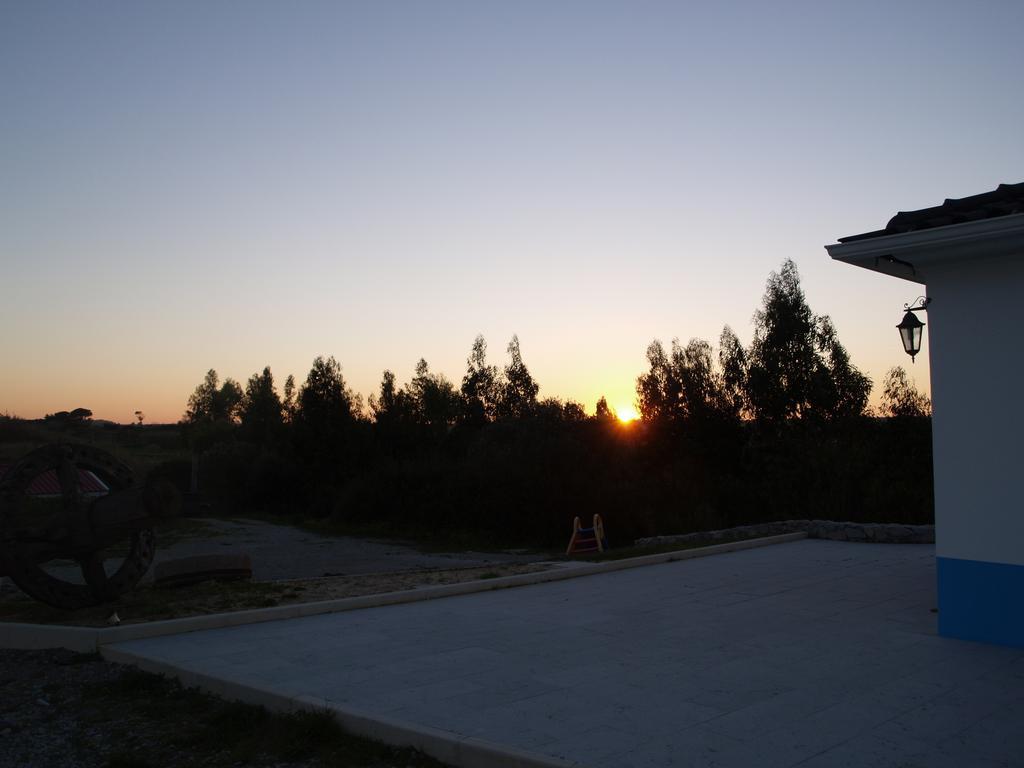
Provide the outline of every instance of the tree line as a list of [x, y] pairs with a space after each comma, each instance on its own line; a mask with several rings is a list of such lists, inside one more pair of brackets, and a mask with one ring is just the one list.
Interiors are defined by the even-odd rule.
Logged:
[[506, 347], [510, 362], [501, 369], [488, 363], [485, 337], [476, 336], [461, 385], [458, 389], [443, 373], [432, 373], [425, 358], [417, 361], [414, 379], [400, 387], [392, 370], [384, 370], [379, 391], [368, 398], [368, 408], [346, 383], [339, 363], [332, 357], [316, 357], [303, 385], [297, 388], [294, 377], [289, 375], [279, 396], [270, 367], [251, 376], [244, 387], [229, 377], [222, 382], [213, 368], [190, 397], [182, 422], [197, 435], [217, 425], [239, 428], [240, 437], [262, 443], [275, 437], [282, 427], [289, 424], [328, 433], [352, 420], [366, 420], [383, 429], [404, 425], [444, 431], [456, 425], [479, 425], [502, 420], [519, 420], [536, 416], [581, 420], [587, 417], [582, 404], [552, 397], [538, 399], [539, 387], [523, 361], [519, 339], [515, 335]]
[[601, 512], [620, 539], [790, 517], [923, 522], [931, 518], [930, 404], [897, 367], [885, 375], [878, 414], [867, 408], [873, 384], [851, 361], [830, 319], [809, 309], [794, 262], [787, 261], [768, 280], [750, 344], [746, 348], [727, 325], [716, 350], [706, 340], [652, 342], [647, 350], [648, 369], [635, 382], [640, 422], [624, 429], [602, 397], [590, 418], [580, 403], [539, 396], [540, 388], [525, 364], [517, 336], [510, 340], [503, 368], [489, 363], [485, 338], [475, 338], [459, 385], [420, 360], [410, 381], [400, 385], [392, 371], [384, 371], [379, 390], [364, 401], [349, 388], [334, 357], [317, 357], [301, 386], [289, 375], [279, 393], [269, 366], [242, 385], [211, 370], [189, 398], [182, 423], [191, 447], [202, 455], [203, 489], [233, 511], [262, 511], [294, 516], [319, 515], [348, 530], [435, 537], [476, 544], [549, 546], [560, 543], [573, 516]]

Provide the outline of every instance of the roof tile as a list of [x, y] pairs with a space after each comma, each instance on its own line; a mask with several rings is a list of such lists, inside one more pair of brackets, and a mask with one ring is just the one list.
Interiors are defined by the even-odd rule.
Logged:
[[1016, 214], [1024, 213], [1024, 182], [1013, 184], [1001, 184], [993, 191], [957, 199], [947, 199], [941, 205], [914, 211], [899, 212], [890, 219], [885, 229], [839, 238], [839, 242], [844, 243], [922, 230]]

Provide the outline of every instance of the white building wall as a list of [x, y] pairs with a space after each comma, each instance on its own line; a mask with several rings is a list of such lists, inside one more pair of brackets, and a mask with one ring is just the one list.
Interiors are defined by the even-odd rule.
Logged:
[[1011, 258], [968, 260], [927, 267], [928, 294], [933, 300], [927, 312], [926, 344], [930, 355], [932, 385], [936, 542], [938, 557], [1024, 566], [1024, 343], [1024, 254]]

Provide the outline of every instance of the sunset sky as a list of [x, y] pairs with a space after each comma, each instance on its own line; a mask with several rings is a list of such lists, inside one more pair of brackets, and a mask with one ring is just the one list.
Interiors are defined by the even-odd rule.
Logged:
[[407, 382], [420, 356], [458, 384], [475, 334], [486, 336], [492, 363], [505, 364], [505, 345], [515, 332], [543, 395], [629, 405], [651, 339], [717, 338], [727, 323], [748, 343], [767, 276], [788, 257], [797, 262], [811, 309], [831, 316], [855, 363], [877, 383], [890, 366], [902, 365], [928, 390], [927, 355], [910, 365], [895, 331], [904, 304], [923, 292], [919, 286], [830, 261], [822, 246], [841, 236], [881, 228], [894, 213], [1024, 180], [1024, 2], [603, 3], [548, 2], [4, 3], [0, 6], [0, 360], [0, 411], [30, 418], [83, 405], [102, 418], [128, 422], [139, 408], [150, 422], [176, 421], [208, 367], [243, 381], [265, 365], [303, 380], [315, 355], [335, 355], [351, 387], [365, 396], [377, 389], [385, 367]]

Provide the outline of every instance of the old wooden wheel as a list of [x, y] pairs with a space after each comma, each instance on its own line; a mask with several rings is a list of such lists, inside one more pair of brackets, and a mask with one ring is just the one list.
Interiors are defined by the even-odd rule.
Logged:
[[[143, 515], [136, 519], [122, 514], [121, 524], [109, 525], [107, 510], [137, 507], [142, 496], [131, 469], [108, 453], [90, 446], [59, 444], [38, 448], [7, 469], [0, 481], [0, 575], [7, 574], [24, 593], [57, 608], [74, 609], [111, 601], [133, 588], [147, 571], [156, 552], [152, 528], [145, 526]], [[67, 578], [68, 570], [76, 565], [82, 577], [81, 582]]]

